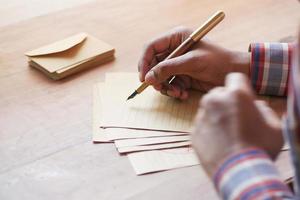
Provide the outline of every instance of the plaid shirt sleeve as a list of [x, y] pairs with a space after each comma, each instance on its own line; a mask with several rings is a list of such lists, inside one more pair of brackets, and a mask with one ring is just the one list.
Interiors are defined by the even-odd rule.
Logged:
[[268, 95], [283, 96], [287, 96], [287, 91], [289, 75], [290, 70], [291, 66], [291, 56], [292, 44], [284, 43], [251, 43], [249, 49], [251, 55], [250, 76], [253, 87], [257, 92], [259, 94]]
[[214, 183], [217, 190], [222, 198], [226, 200], [240, 199], [244, 200], [257, 199], [294, 199], [293, 195], [287, 186], [281, 180], [278, 172], [269, 156], [262, 150], [257, 148], [248, 148], [236, 154], [229, 156], [219, 167], [216, 172], [214, 176]]

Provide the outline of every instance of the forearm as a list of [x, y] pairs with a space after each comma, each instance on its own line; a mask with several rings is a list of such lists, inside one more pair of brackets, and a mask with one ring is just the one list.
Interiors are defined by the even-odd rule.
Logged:
[[214, 177], [214, 181], [216, 188], [220, 195], [224, 199], [290, 199], [294, 199], [293, 195], [286, 185], [282, 182], [276, 169], [273, 163], [267, 154], [263, 151], [259, 149], [256, 148], [246, 149], [227, 158], [221, 165], [216, 172]]

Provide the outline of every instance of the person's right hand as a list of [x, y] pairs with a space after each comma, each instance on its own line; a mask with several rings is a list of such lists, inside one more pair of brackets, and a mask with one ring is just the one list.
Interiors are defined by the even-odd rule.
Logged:
[[284, 140], [282, 134], [281, 120], [269, 106], [264, 101], [255, 101], [255, 95], [248, 78], [239, 73], [232, 73], [226, 76], [225, 87], [217, 87], [211, 90], [201, 99], [198, 113], [195, 122], [194, 130], [192, 133], [192, 138], [193, 146], [200, 160], [202, 165], [211, 178], [219, 165], [227, 158], [231, 155], [236, 154], [248, 148], [258, 148], [263, 150], [268, 153], [271, 158], [275, 159], [279, 153], [283, 145]]
[[[223, 84], [226, 74], [233, 72], [241, 72], [248, 75], [250, 58], [249, 57], [249, 53], [245, 53], [230, 51], [205, 40], [203, 40], [194, 45], [193, 49], [182, 55], [168, 60], [163, 60], [173, 51], [190, 35], [192, 31], [186, 28], [181, 27], [173, 30], [153, 40], [146, 45], [138, 65], [140, 77], [140, 81], [144, 81], [153, 86], [163, 94], [180, 99], [184, 99], [188, 98], [188, 93], [191, 88], [205, 92], [216, 86], [224, 85]], [[177, 75], [170, 85], [168, 82], [172, 76]]]

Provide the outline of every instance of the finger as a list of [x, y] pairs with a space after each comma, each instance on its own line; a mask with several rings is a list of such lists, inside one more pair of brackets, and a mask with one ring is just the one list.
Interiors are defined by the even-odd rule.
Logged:
[[179, 87], [172, 85], [171, 84], [167, 91], [167, 95], [174, 98], [180, 98], [181, 94], [181, 89]]
[[182, 90], [180, 95], [179, 99], [184, 100], [188, 99], [189, 98], [189, 94], [188, 90]]
[[223, 87], [216, 87], [208, 92], [207, 94], [203, 96], [200, 102], [201, 107], [206, 108], [210, 108], [215, 106], [216, 102], [223, 98], [224, 101], [224, 91], [226, 91], [227, 90]]
[[[162, 93], [161, 94], [172, 97], [176, 98], [177, 95], [173, 93], [179, 93], [177, 92], [181, 93], [178, 90], [180, 89], [176, 88], [168, 83], [169, 82], [164, 82], [160, 84], [160, 90], [158, 90]], [[171, 91], [173, 92], [170, 92]]]
[[161, 62], [161, 61], [165, 60], [165, 58], [172, 52], [170, 50], [166, 50], [165, 52], [155, 55], [155, 60], [156, 58], [157, 62]]
[[261, 100], [257, 100], [256, 99], [255, 104], [258, 110], [262, 115], [266, 122], [274, 127], [280, 127], [281, 125], [281, 121], [279, 117], [277, 115], [274, 110], [273, 110], [268, 106], [267, 102]]
[[161, 94], [168, 96], [167, 91], [168, 90], [166, 86], [163, 84], [160, 85], [162, 86], [160, 90]]
[[192, 88], [198, 90], [202, 92], [207, 92], [211, 90], [211, 89], [215, 87], [215, 85], [211, 83], [202, 81], [193, 81], [192, 79]]
[[[189, 89], [192, 88], [192, 82], [196, 80], [193, 79], [189, 76], [182, 76], [178, 77], [177, 75], [178, 79], [180, 79], [182, 81], [185, 88], [185, 89]], [[175, 81], [177, 79], [176, 77]]]
[[268, 108], [269, 107], [267, 102], [263, 100], [255, 100], [255, 104], [260, 107]]
[[168, 96], [182, 100], [184, 100], [188, 99], [189, 95], [187, 90], [182, 90], [178, 88], [175, 86], [173, 86], [172, 89], [167, 90], [167, 94]]
[[[140, 60], [138, 66], [139, 78], [141, 82], [143, 82], [145, 77], [145, 74], [154, 66], [159, 62], [157, 61], [155, 56], [153, 56], [152, 60], [147, 61], [145, 60]], [[145, 54], [149, 54], [149, 50], [148, 52], [143, 53]]]
[[[192, 138], [192, 142], [195, 144], [196, 140], [196, 136], [200, 135], [199, 134], [199, 130], [201, 126], [201, 122], [202, 124], [205, 118], [205, 113], [206, 113], [204, 109], [199, 108], [196, 116], [194, 119], [194, 125], [191, 132]], [[194, 145], [197, 146], [198, 146], [198, 145]]]
[[188, 93], [185, 89], [183, 81], [179, 78], [181, 77], [176, 77], [172, 82], [172, 84], [169, 83], [169, 80], [158, 85], [153, 85], [153, 87], [157, 90], [161, 91], [161, 93], [169, 96], [175, 98], [181, 99], [185, 99], [188, 97]]
[[171, 77], [175, 75], [189, 75], [193, 68], [198, 67], [193, 64], [193, 60], [190, 55], [189, 53], [167, 60], [163, 61], [159, 63], [155, 66], [146, 74], [145, 79], [146, 82], [151, 85], [160, 83], [165, 81]]
[[249, 80], [244, 74], [240, 73], [231, 73], [226, 76], [225, 83], [226, 88], [233, 90], [236, 90], [241, 91], [251, 96], [254, 96], [254, 94]]
[[165, 83], [162, 83], [159, 92], [160, 90], [161, 94], [175, 98], [182, 99], [184, 99], [188, 97], [189, 96], [185, 93], [187, 92], [183, 93], [182, 92], [179, 87], [174, 86], [164, 82]]
[[190, 84], [188, 84], [188, 82], [184, 79], [186, 78], [182, 76], [178, 76], [172, 81], [171, 85], [175, 86], [174, 87], [179, 89], [180, 91], [179, 96], [177, 98], [182, 100], [186, 100], [187, 99], [189, 95], [188, 90], [190, 88]]
[[187, 99], [189, 95], [187, 90], [182, 90], [179, 86], [175, 85], [173, 85], [166, 83], [161, 83], [163, 84], [153, 86], [155, 89], [161, 92], [161, 94], [169, 96], [175, 98], [183, 100]]
[[198, 108], [198, 111], [196, 116], [194, 120], [195, 121], [194, 125], [195, 124], [203, 120], [205, 116], [206, 113], [204, 109], [200, 108]]
[[162, 89], [162, 85], [160, 84], [156, 85], [153, 85], [153, 88], [158, 91], [160, 91]]
[[[140, 74], [140, 80], [143, 81], [147, 72], [152, 68], [151, 64], [154, 60], [158, 61], [162, 59], [161, 57], [165, 57], [164, 58], [178, 46], [182, 43], [183, 39], [184, 36], [187, 35], [188, 30], [183, 28], [176, 28], [167, 33], [160, 36], [153, 40], [147, 44], [146, 44], [141, 57], [139, 61], [138, 67]], [[157, 54], [160, 57], [156, 57]]]

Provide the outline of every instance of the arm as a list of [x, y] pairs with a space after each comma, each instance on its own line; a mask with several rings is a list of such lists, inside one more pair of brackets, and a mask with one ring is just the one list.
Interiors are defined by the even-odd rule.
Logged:
[[[293, 199], [293, 196], [286, 185], [282, 182], [276, 169], [272, 161], [266, 152], [257, 148], [246, 149], [230, 156], [219, 166], [214, 176], [214, 183], [217, 190], [224, 199]], [[250, 72], [251, 84], [258, 94], [274, 95], [279, 96], [286, 96], [291, 65], [291, 56], [294, 48], [291, 44], [283, 43], [254, 43], [250, 45], [249, 50], [251, 53]]]
[[293, 199], [294, 197], [287, 187], [281, 180], [277, 171], [272, 161], [277, 157], [283, 144], [283, 140], [281, 130], [281, 121], [271, 109], [263, 101], [256, 101], [249, 81], [246, 76], [239, 73], [232, 73], [227, 76], [225, 82], [225, 86], [213, 89], [202, 98], [194, 130], [192, 136], [193, 145], [195, 149], [203, 167], [209, 176], [214, 182], [217, 190], [223, 199]]
[[218, 168], [213, 178], [215, 186], [220, 195], [224, 199], [293, 199], [293, 195], [289, 189], [282, 181], [272, 161], [268, 155], [262, 150], [258, 148], [247, 148], [239, 152], [228, 157]]
[[[249, 48], [250, 53], [246, 52], [239, 52], [221, 47], [214, 43], [206, 40], [203, 40], [194, 46], [193, 50], [190, 51], [181, 56], [164, 61], [164, 58], [178, 46], [192, 31], [186, 28], [177, 28], [168, 33], [161, 36], [153, 40], [146, 45], [139, 62], [138, 67], [140, 74], [140, 80], [145, 81], [163, 94], [182, 99], [188, 98], [189, 90], [193, 89], [207, 92], [214, 87], [223, 85], [225, 77], [229, 72], [240, 72], [250, 77], [254, 88], [258, 94], [282, 96], [286, 96], [287, 86], [287, 82], [291, 63], [290, 58], [292, 45], [285, 43], [252, 43]], [[175, 74], [176, 78], [170, 86], [168, 79]]]

